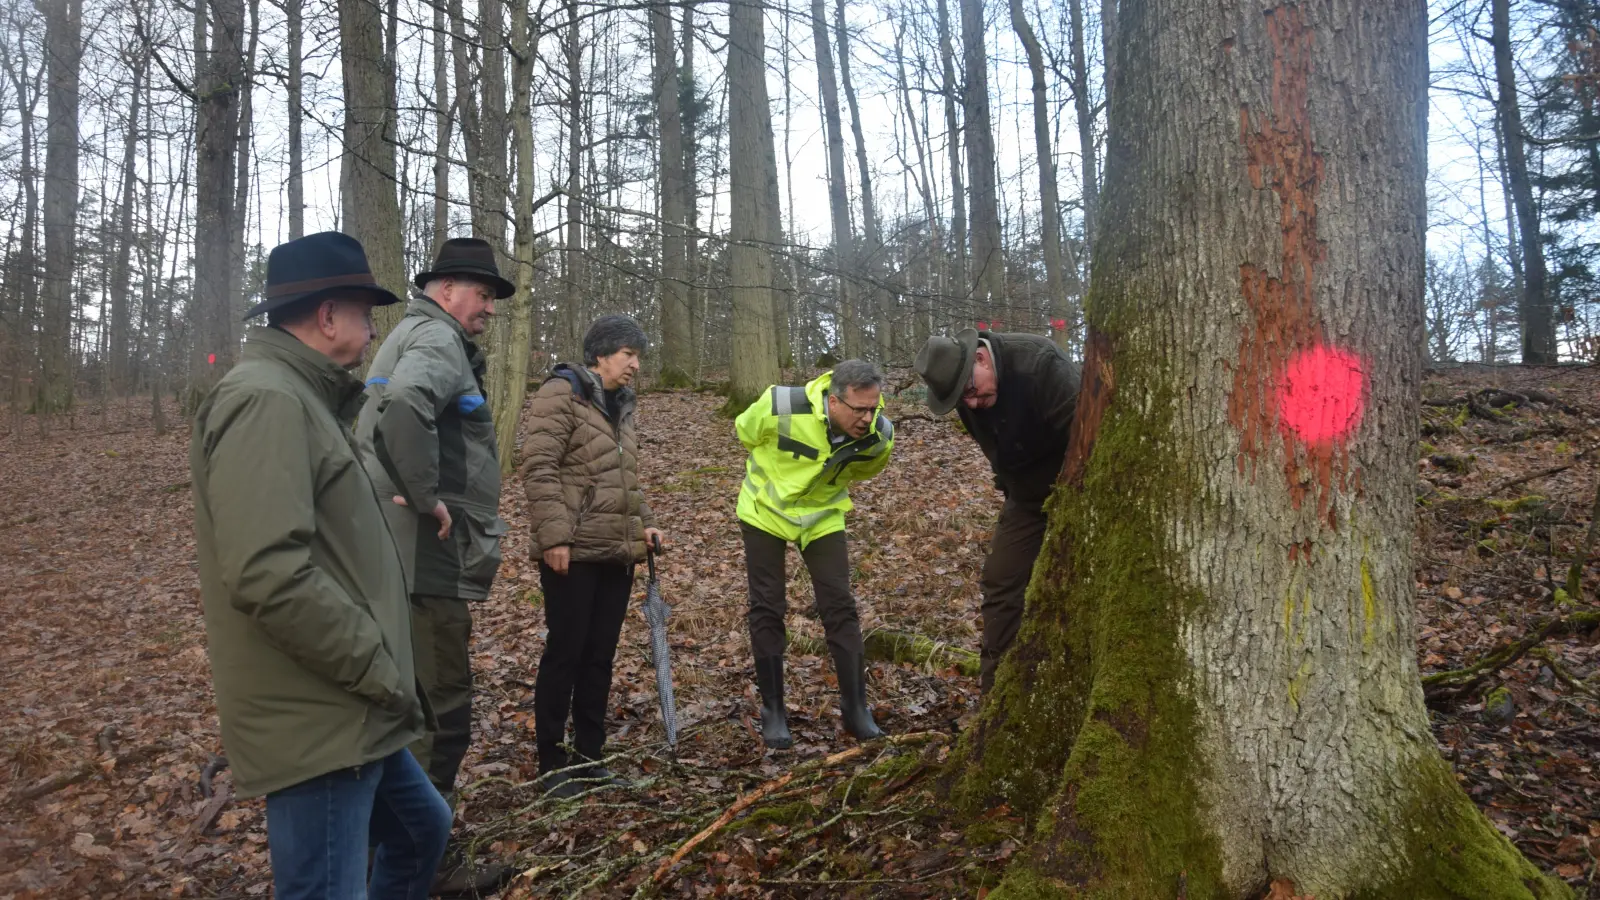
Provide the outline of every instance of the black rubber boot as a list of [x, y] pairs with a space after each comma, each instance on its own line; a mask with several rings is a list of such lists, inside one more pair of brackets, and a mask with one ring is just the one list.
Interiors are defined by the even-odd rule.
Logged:
[[864, 658], [860, 653], [837, 653], [833, 656], [839, 685], [841, 715], [845, 729], [859, 740], [865, 741], [883, 737], [884, 733], [875, 722], [866, 701], [865, 691]]
[[757, 685], [762, 701], [761, 713], [763, 741], [768, 748], [778, 750], [788, 750], [794, 745], [788, 726], [784, 697], [783, 672], [783, 656], [778, 656], [760, 657], [755, 660]]

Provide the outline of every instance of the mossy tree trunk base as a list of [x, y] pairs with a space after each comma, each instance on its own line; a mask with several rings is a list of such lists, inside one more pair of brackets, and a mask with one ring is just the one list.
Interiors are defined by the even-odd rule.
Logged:
[[1411, 545], [1416, 434], [1420, 398], [1426, 95], [1426, 7], [1420, 0], [1305, 0], [1297, 3], [1143, 0], [1121, 4], [1116, 51], [1111, 97], [1107, 179], [1090, 297], [1086, 359], [1076, 424], [1022, 628], [975, 723], [954, 753], [945, 781], [955, 809], [973, 817], [1004, 803], [1026, 820], [1031, 838], [992, 897], [1261, 899], [1276, 882], [1312, 898], [1559, 900], [1571, 892], [1530, 865], [1466, 798], [1432, 741], [1415, 660]]

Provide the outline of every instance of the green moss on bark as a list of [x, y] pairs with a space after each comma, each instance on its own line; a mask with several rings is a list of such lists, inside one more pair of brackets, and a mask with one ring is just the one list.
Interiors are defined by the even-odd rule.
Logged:
[[1567, 885], [1539, 871], [1492, 826], [1461, 789], [1447, 764], [1436, 756], [1426, 755], [1420, 761], [1412, 796], [1396, 834], [1405, 840], [1408, 863], [1407, 876], [1356, 894], [1351, 900], [1570, 900], [1575, 896]]

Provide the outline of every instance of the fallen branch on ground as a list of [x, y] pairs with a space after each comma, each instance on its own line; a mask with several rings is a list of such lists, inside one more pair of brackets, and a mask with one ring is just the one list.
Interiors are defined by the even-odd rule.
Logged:
[[1502, 669], [1518, 661], [1550, 636], [1600, 626], [1600, 612], [1581, 612], [1562, 617], [1557, 617], [1543, 622], [1521, 640], [1491, 652], [1474, 663], [1461, 669], [1427, 675], [1422, 680], [1427, 702], [1433, 706], [1447, 705], [1471, 693]]
[[[975, 678], [980, 672], [980, 654], [940, 641], [936, 641], [920, 635], [883, 629], [874, 629], [863, 635], [866, 659], [896, 663], [911, 663], [918, 666], [953, 667], [963, 675]], [[789, 642], [802, 654], [825, 656], [828, 652], [825, 640], [804, 636], [792, 636]]]
[[[779, 777], [763, 784], [738, 799], [709, 825], [693, 836], [658, 866], [651, 878], [651, 883], [659, 885], [671, 870], [695, 849], [713, 836], [740, 814], [764, 798], [782, 789], [798, 776], [808, 771], [829, 768], [863, 755], [869, 748], [880, 745], [874, 742], [870, 744], [860, 744], [817, 761], [805, 763]], [[881, 742], [890, 746], [904, 746], [946, 739], [947, 735], [937, 732], [920, 732], [906, 735], [890, 735]]]
[[[86, 780], [98, 772], [110, 773], [120, 767], [166, 752], [171, 747], [163, 741], [141, 746], [121, 755], [104, 754], [111, 758], [89, 761], [14, 791], [9, 800], [13, 803], [21, 803], [35, 800]], [[102, 750], [107, 750], [118, 735], [115, 725], [108, 725], [97, 735], [97, 743]]]
[[1547, 468], [1542, 470], [1505, 481], [1493, 487], [1477, 499], [1485, 500], [1505, 490], [1536, 480], [1554, 475], [1572, 468], [1599, 447], [1590, 447], [1574, 455], [1572, 462]]

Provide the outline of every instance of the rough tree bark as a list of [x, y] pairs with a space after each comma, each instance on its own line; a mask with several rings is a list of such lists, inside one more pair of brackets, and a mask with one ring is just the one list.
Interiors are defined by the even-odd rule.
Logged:
[[963, 95], [968, 183], [970, 202], [971, 252], [969, 276], [978, 306], [982, 309], [1004, 300], [1004, 278], [996, 178], [996, 152], [991, 122], [986, 43], [985, 0], [960, 0], [965, 86]]
[[747, 0], [730, 0], [728, 50], [730, 220], [729, 243], [732, 320], [729, 411], [740, 411], [762, 391], [779, 380], [773, 294], [773, 262], [767, 241], [772, 229], [767, 217], [773, 215], [766, 171], [773, 142], [770, 104], [765, 77], [764, 13], [761, 5]]
[[196, 201], [193, 323], [186, 413], [192, 410], [234, 361], [238, 347], [234, 298], [230, 295], [235, 204], [236, 155], [238, 146], [239, 103], [244, 71], [244, 4], [239, 0], [215, 0], [204, 5], [211, 15], [197, 15], [197, 44], [208, 43], [197, 77]]
[[489, 388], [492, 398], [492, 413], [496, 425], [499, 457], [504, 474], [509, 474], [514, 462], [520, 415], [526, 393], [532, 342], [532, 297], [535, 266], [534, 233], [532, 83], [538, 40], [530, 15], [529, 0], [511, 0], [512, 101], [511, 122], [516, 154], [516, 179], [513, 206], [515, 237], [512, 279], [517, 288], [512, 297], [499, 301], [497, 316], [505, 320], [501, 367], [493, 372]]
[[654, 69], [653, 73], [659, 136], [659, 192], [662, 218], [661, 307], [662, 359], [661, 382], [664, 387], [685, 387], [694, 385], [695, 371], [687, 265], [683, 135], [675, 28], [670, 5], [661, 1], [650, 6]]
[[[382, 9], [372, 0], [339, 0], [342, 69], [345, 104], [344, 138], [341, 164], [343, 229], [361, 241], [377, 282], [402, 298], [408, 291], [402, 240], [402, 226], [396, 192], [393, 135], [394, 112], [389, 106], [390, 85], [395, 73], [387, 70]], [[404, 316], [404, 303], [378, 308], [375, 317], [379, 333], [375, 347]]]
[[1557, 898], [1571, 895], [1524, 860], [1468, 800], [1435, 747], [1423, 704], [1413, 639], [1413, 486], [1419, 407], [1426, 147], [1426, 9], [1422, 0], [1303, 0], [1297, 3], [1143, 0], [1121, 10], [1120, 59], [1142, 61], [1119, 74], [1112, 95], [1108, 168], [1083, 393], [1025, 623], [980, 717], [956, 755], [955, 799], [970, 811], [1006, 802], [1033, 823], [1033, 839], [993, 896], [1250, 898], [1267, 893], [1324, 898]]
[[134, 208], [137, 198], [137, 165], [139, 144], [141, 105], [150, 56], [147, 48], [140, 46], [128, 51], [132, 74], [128, 117], [125, 125], [120, 197], [117, 208], [116, 254], [112, 267], [110, 288], [111, 324], [108, 360], [110, 382], [114, 390], [124, 393], [130, 386], [131, 361], [130, 354], [131, 299], [130, 294], [132, 248], [137, 241], [134, 231]]
[[42, 217], [44, 245], [40, 347], [40, 378], [34, 409], [43, 415], [67, 410], [73, 404], [73, 372], [71, 346], [74, 271], [77, 257], [76, 221], [79, 196], [79, 79], [82, 50], [82, 0], [58, 0], [40, 6], [45, 15], [45, 63], [47, 103], [46, 148]]
[[1522, 360], [1524, 364], [1551, 365], [1557, 362], [1554, 307], [1547, 291], [1547, 276], [1543, 245], [1528, 167], [1510, 43], [1509, 0], [1491, 0], [1492, 42], [1497, 84], [1496, 111], [1503, 146], [1506, 177], [1514, 202], [1522, 252], [1522, 275], [1519, 308], [1522, 330]]
[[[1083, 0], [1069, 0], [1069, 14], [1071, 34], [1071, 75], [1070, 88], [1073, 93], [1081, 160], [1085, 256], [1092, 261], [1097, 219], [1099, 181], [1098, 160], [1095, 150], [1094, 117], [1091, 101], [1087, 61], [1083, 5]], [[1038, 108], [1038, 86], [1040, 78], [1035, 75], [1036, 115]], [[1115, 9], [1113, 0], [1107, 0], [1113, 18]]]

